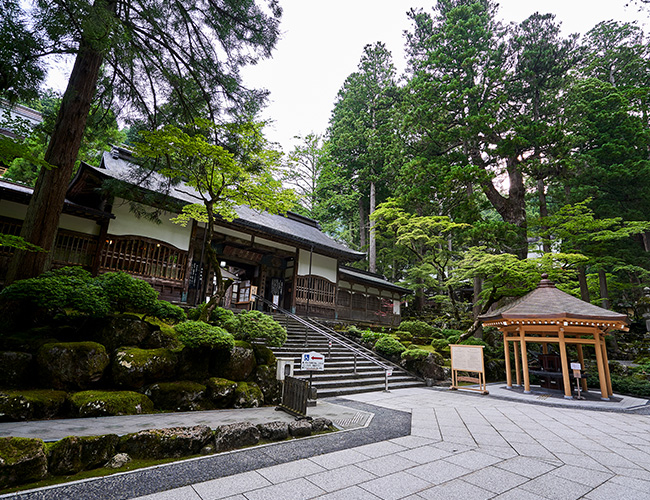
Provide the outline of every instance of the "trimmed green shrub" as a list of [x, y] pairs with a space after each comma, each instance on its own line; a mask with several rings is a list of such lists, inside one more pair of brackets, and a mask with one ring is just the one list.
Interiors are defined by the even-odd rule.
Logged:
[[398, 330], [396, 333], [400, 341], [405, 342], [405, 341], [409, 342], [413, 340], [413, 336], [410, 332], [406, 331]]
[[385, 335], [380, 338], [376, 341], [374, 348], [378, 353], [388, 356], [400, 356], [406, 349], [398, 340], [389, 335]]
[[434, 327], [427, 323], [423, 321], [419, 320], [412, 320], [410, 321], [403, 321], [401, 322], [398, 330], [401, 331], [408, 332], [415, 337], [430, 337], [434, 332]]
[[154, 311], [157, 304], [158, 294], [151, 286], [150, 284], [142, 280], [135, 278], [124, 272], [111, 272], [99, 276], [95, 279], [103, 289], [110, 304], [113, 310], [121, 312], [130, 311], [147, 313]]
[[174, 328], [180, 341], [186, 346], [190, 348], [196, 348], [203, 347], [230, 351], [234, 346], [234, 341], [233, 336], [223, 329], [200, 321], [186, 321], [178, 324]]
[[443, 339], [437, 339], [437, 338], [432, 340], [430, 345], [435, 349], [439, 351], [442, 351], [446, 349], [448, 350], [449, 348], [449, 343], [447, 340]]
[[383, 333], [379, 332], [375, 332], [368, 330], [362, 333], [361, 340], [364, 342], [372, 343], [376, 343], [379, 339], [387, 335]]
[[179, 323], [186, 320], [187, 316], [184, 310], [180, 307], [163, 300], [157, 300], [150, 313], [157, 318], [171, 324]]
[[346, 332], [347, 334], [357, 338], [361, 338], [362, 336], [366, 331], [360, 329], [354, 325], [351, 325], [347, 327]]
[[246, 341], [251, 341], [257, 339], [264, 339], [267, 345], [275, 347], [280, 347], [286, 342], [287, 334], [286, 330], [274, 319], [260, 311], [252, 310], [254, 311], [245, 311], [237, 315], [238, 324], [234, 334], [235, 338]]
[[237, 317], [231, 310], [225, 309], [221, 307], [216, 307], [211, 314], [209, 319], [210, 323], [214, 324], [219, 327], [223, 328], [232, 334], [236, 332], [239, 324]]
[[449, 339], [453, 337], [459, 337], [465, 332], [461, 330], [449, 329], [441, 329], [440, 331], [443, 337], [444, 338]]
[[65, 309], [73, 309], [84, 315], [96, 317], [106, 316], [110, 310], [110, 304], [102, 289], [88, 272], [79, 267], [67, 267], [43, 273], [39, 277], [18, 281], [5, 288], [0, 294], [0, 301], [15, 301], [27, 303], [36, 308], [41, 308], [53, 313], [61, 312]]
[[429, 351], [422, 349], [416, 348], [411, 349], [407, 349], [401, 353], [401, 359], [412, 360], [421, 360], [426, 359], [429, 355]]

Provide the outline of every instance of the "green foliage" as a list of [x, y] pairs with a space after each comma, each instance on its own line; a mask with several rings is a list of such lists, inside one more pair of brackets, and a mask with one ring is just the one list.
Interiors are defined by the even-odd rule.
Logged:
[[433, 339], [431, 342], [431, 346], [439, 352], [444, 352], [445, 350], [449, 350], [449, 346], [450, 342], [446, 339]]
[[346, 332], [350, 335], [357, 338], [361, 338], [362, 336], [366, 331], [367, 330], [362, 330], [358, 328], [358, 327], [354, 325], [351, 325], [347, 327]]
[[18, 236], [0, 233], [0, 247], [5, 247], [14, 248], [18, 250], [30, 251], [35, 252], [44, 252], [45, 250], [38, 246], [30, 243], [26, 241], [22, 238]]
[[388, 335], [382, 335], [376, 342], [374, 346], [374, 350], [379, 353], [386, 356], [400, 356], [402, 352], [406, 351], [406, 347], [393, 337]]
[[179, 323], [186, 320], [187, 316], [183, 308], [163, 300], [157, 300], [152, 309], [151, 314], [159, 319], [171, 324]]
[[407, 321], [402, 321], [399, 326], [399, 331], [405, 331], [411, 333], [415, 337], [430, 337], [434, 334], [435, 328], [431, 325], [423, 321], [419, 320], [409, 320]]
[[429, 355], [429, 351], [423, 349], [415, 348], [411, 348], [406, 350], [401, 353], [401, 360], [422, 360], [426, 359]]
[[275, 347], [280, 347], [286, 342], [287, 332], [279, 323], [269, 316], [259, 311], [254, 310], [250, 311], [243, 311], [237, 315], [238, 325], [234, 334], [235, 338], [242, 340], [251, 341], [257, 339], [264, 339], [267, 345]]
[[361, 338], [362, 341], [368, 343], [376, 343], [379, 339], [384, 337], [388, 335], [381, 332], [376, 332], [368, 330], [362, 333]]
[[223, 329], [200, 321], [186, 321], [178, 324], [174, 328], [180, 341], [186, 346], [190, 348], [207, 348], [230, 351], [234, 347], [235, 343], [232, 335]]
[[236, 316], [233, 311], [219, 307], [218, 307], [213, 310], [210, 316], [210, 322], [214, 324], [223, 328], [232, 334], [236, 331], [239, 324], [238, 318]]
[[150, 312], [156, 310], [158, 306], [157, 302], [158, 294], [148, 283], [140, 279], [135, 278], [124, 272], [112, 272], [101, 275], [96, 278], [98, 285], [102, 287], [110, 304], [112, 310], [123, 312], [127, 310], [137, 312]]

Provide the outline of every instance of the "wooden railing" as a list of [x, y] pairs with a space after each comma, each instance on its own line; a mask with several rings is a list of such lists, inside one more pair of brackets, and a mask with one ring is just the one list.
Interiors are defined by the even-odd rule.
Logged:
[[314, 276], [297, 276], [296, 301], [299, 303], [309, 303], [315, 306], [335, 306], [336, 290], [336, 285], [325, 278]]
[[159, 278], [177, 281], [182, 281], [185, 276], [187, 264], [187, 253], [171, 245], [151, 239], [131, 236], [114, 236], [108, 235], [100, 258], [100, 268], [101, 272], [114, 271], [123, 271], [136, 276]]
[[56, 241], [53, 251], [53, 262], [56, 266], [73, 265], [79, 265], [85, 267], [91, 267], [92, 265], [96, 250], [97, 240], [96, 236], [73, 232], [59, 229]]

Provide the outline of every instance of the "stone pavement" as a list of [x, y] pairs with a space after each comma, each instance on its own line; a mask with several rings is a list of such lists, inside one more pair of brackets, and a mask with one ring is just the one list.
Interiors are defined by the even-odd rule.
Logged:
[[[138, 498], [142, 500], [296, 500], [313, 498], [354, 500], [377, 499], [517, 499], [650, 499], [650, 416], [631, 412], [598, 411], [548, 404], [530, 404], [512, 399], [422, 388], [350, 396], [336, 401], [359, 410], [372, 410], [375, 415], [368, 429], [347, 431], [300, 441], [306, 447], [287, 456], [288, 445], [282, 443], [214, 456], [226, 460], [202, 474], [203, 480], [185, 479], [182, 487], [172, 489], [162, 485], [164, 477], [191, 473], [212, 456], [121, 475], [122, 479], [137, 478], [121, 494], [115, 478], [110, 489], [100, 481], [80, 482], [63, 494], [47, 495], [45, 490], [37, 490], [15, 498]], [[143, 495], [132, 486], [153, 479], [158, 482], [158, 493]], [[355, 445], [356, 441], [345, 436], [360, 436], [374, 428], [375, 442]], [[235, 471], [218, 469], [245, 457], [248, 463]], [[276, 462], [254, 463], [259, 453], [271, 454], [274, 449]], [[410, 432], [396, 432], [405, 425], [402, 415], [409, 416]], [[634, 401], [628, 401], [628, 409], [639, 409]], [[335, 447], [320, 445], [327, 442], [338, 443]], [[500, 387], [490, 387], [495, 395]]]

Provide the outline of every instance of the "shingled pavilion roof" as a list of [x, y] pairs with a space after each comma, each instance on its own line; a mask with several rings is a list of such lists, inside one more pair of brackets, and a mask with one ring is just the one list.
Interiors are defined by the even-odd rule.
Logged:
[[537, 288], [526, 295], [496, 310], [479, 316], [482, 323], [503, 320], [551, 320], [568, 319], [627, 324], [627, 316], [622, 314], [599, 307], [572, 296], [556, 288], [554, 283], [544, 274]]

